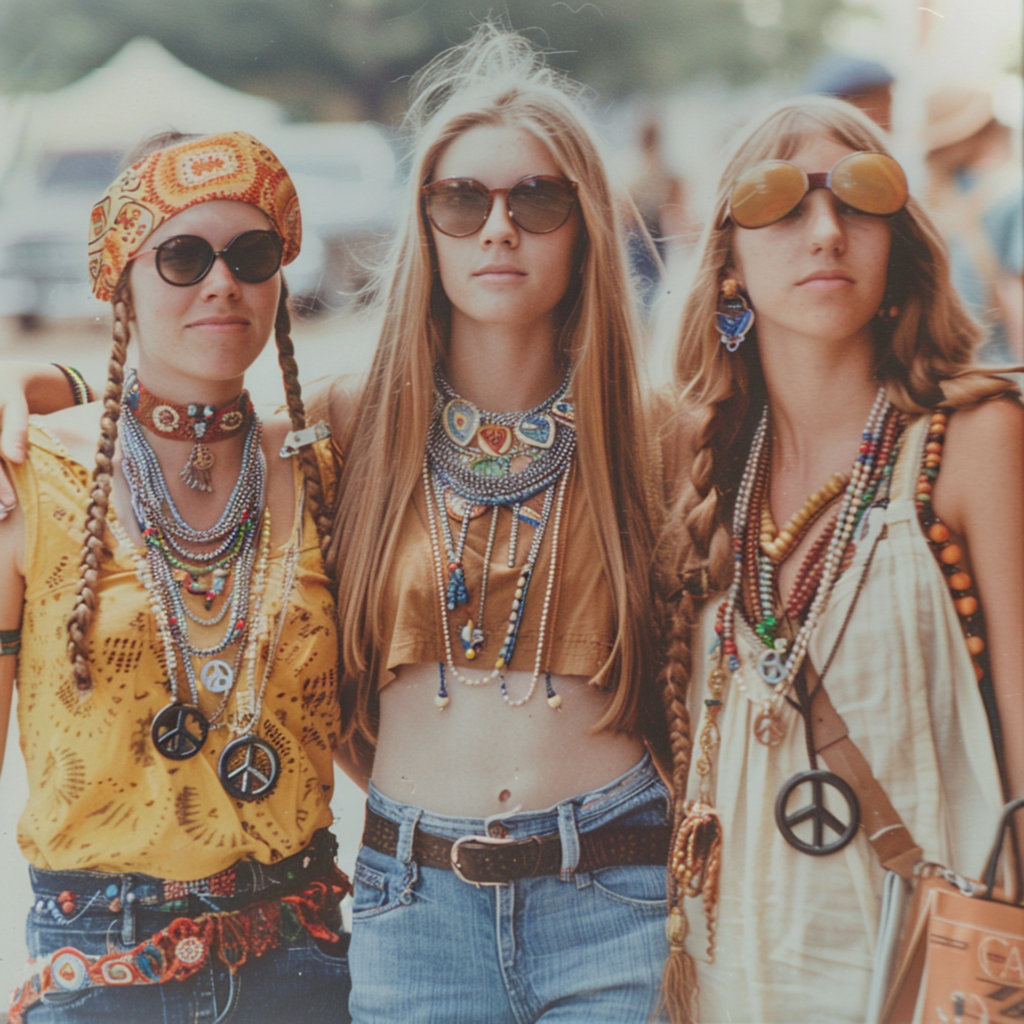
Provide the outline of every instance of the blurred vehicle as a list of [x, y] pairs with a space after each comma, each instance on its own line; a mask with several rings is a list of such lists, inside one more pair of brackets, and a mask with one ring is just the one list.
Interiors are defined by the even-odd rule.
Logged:
[[86, 240], [91, 207], [115, 174], [121, 154], [115, 149], [77, 149], [43, 152], [33, 168], [24, 168], [8, 182], [0, 198], [0, 315], [14, 316], [25, 331], [37, 327], [44, 317], [95, 316], [99, 310], [90, 292], [87, 271]]
[[[302, 204], [304, 235], [301, 255], [284, 271], [298, 312], [342, 308], [353, 300], [370, 278], [370, 266], [389, 236], [393, 221], [396, 159], [388, 136], [376, 125], [360, 123], [285, 124], [260, 133], [291, 173]], [[13, 173], [0, 195], [0, 316], [14, 317], [26, 332], [39, 326], [44, 318], [93, 317], [101, 312], [89, 290], [86, 253], [87, 228], [91, 207], [112, 179], [123, 155], [121, 149], [75, 149], [48, 149]]]
[[297, 260], [287, 268], [286, 277], [300, 310], [339, 309], [358, 299], [361, 291], [370, 281], [376, 264], [390, 239], [395, 222], [397, 182], [397, 161], [392, 141], [380, 126], [369, 122], [289, 123], [267, 129], [262, 137], [290, 171], [300, 199], [303, 221], [303, 248]]

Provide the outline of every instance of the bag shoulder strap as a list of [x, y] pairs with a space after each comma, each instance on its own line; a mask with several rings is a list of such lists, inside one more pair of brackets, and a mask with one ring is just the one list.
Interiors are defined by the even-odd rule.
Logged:
[[879, 782], [875, 778], [867, 761], [850, 736], [845, 722], [832, 703], [813, 666], [805, 659], [802, 669], [810, 698], [810, 726], [815, 752], [821, 755], [830, 770], [849, 784], [857, 796], [860, 807], [861, 822], [866, 830], [868, 838], [883, 868], [894, 872], [909, 881], [915, 867], [923, 858], [923, 853]]

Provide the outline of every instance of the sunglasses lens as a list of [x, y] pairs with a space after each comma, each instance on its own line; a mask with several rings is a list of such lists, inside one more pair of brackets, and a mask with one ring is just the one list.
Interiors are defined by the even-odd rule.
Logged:
[[195, 283], [204, 277], [209, 270], [215, 257], [213, 248], [206, 240], [197, 236], [183, 235], [168, 239], [156, 248], [156, 265], [159, 275], [168, 283], [179, 286], [185, 286]]
[[568, 218], [575, 203], [576, 194], [570, 183], [557, 179], [541, 177], [533, 177], [520, 182], [511, 189], [508, 195], [508, 204], [511, 217], [518, 226], [531, 233], [548, 233], [562, 226]]
[[454, 237], [464, 237], [477, 231], [484, 225], [490, 206], [490, 196], [482, 186], [470, 180], [454, 179], [439, 182], [426, 194], [425, 206], [428, 217], [437, 230]]
[[280, 267], [282, 251], [282, 241], [274, 232], [263, 230], [253, 230], [237, 236], [224, 251], [224, 256], [230, 269], [236, 278], [247, 283], [260, 283], [267, 280], [275, 274]]
[[784, 217], [796, 207], [806, 194], [808, 185], [807, 177], [802, 170], [789, 162], [774, 160], [758, 164], [739, 178], [730, 197], [730, 215], [736, 224], [745, 228], [756, 228], [768, 225]]
[[905, 175], [899, 164], [890, 157], [876, 153], [854, 153], [840, 160], [831, 170], [831, 190], [841, 201], [861, 212], [878, 215], [890, 215], [902, 209], [908, 199], [908, 187]]

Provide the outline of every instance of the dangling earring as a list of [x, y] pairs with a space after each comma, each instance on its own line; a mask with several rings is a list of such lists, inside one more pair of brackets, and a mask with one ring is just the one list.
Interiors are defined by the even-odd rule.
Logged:
[[729, 353], [734, 353], [739, 347], [752, 327], [755, 318], [754, 313], [740, 290], [738, 282], [732, 278], [726, 278], [721, 283], [718, 307], [714, 315], [715, 325], [720, 334], [720, 340]]

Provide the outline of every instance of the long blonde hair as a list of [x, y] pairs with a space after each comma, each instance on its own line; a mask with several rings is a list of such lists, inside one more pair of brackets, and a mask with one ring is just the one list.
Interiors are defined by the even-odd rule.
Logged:
[[406, 128], [415, 141], [402, 224], [384, 286], [381, 337], [355, 417], [343, 475], [332, 550], [339, 578], [338, 612], [343, 654], [343, 698], [347, 707], [356, 706], [356, 726], [362, 739], [372, 744], [375, 734], [374, 705], [382, 658], [384, 593], [404, 515], [419, 480], [433, 400], [433, 369], [446, 355], [449, 304], [436, 273], [430, 233], [420, 207], [419, 188], [428, 181], [445, 148], [465, 131], [480, 125], [512, 126], [529, 132], [546, 147], [562, 174], [577, 182], [582, 229], [571, 285], [560, 305], [559, 353], [571, 370], [583, 494], [600, 542], [601, 558], [614, 596], [617, 640], [599, 679], [613, 690], [601, 727], [635, 728], [641, 683], [651, 675], [645, 634], [653, 537], [641, 457], [646, 447], [635, 348], [637, 333], [617, 206], [592, 133], [582, 111], [582, 90], [548, 67], [537, 50], [523, 37], [486, 23], [469, 41], [440, 55], [417, 77]]
[[[713, 324], [720, 286], [731, 263], [733, 225], [727, 216], [730, 193], [738, 176], [760, 160], [790, 158], [808, 137], [827, 138], [855, 151], [889, 152], [876, 126], [853, 105], [825, 97], [806, 97], [779, 104], [741, 136], [720, 178], [713, 211], [704, 232], [698, 270], [682, 313], [675, 354], [674, 381], [681, 396], [680, 410], [691, 444], [689, 474], [660, 538], [656, 557], [658, 602], [666, 649], [659, 680], [668, 712], [668, 728], [673, 747], [674, 817], [676, 828], [682, 820], [691, 743], [685, 700], [692, 656], [691, 635], [704, 598], [727, 585], [731, 574], [729, 511], [765, 392], [755, 326], [736, 354], [727, 353]], [[952, 287], [946, 246], [923, 206], [911, 196], [904, 209], [891, 218], [892, 241], [885, 305], [899, 307], [894, 321], [878, 320], [874, 326], [874, 371], [896, 407], [913, 415], [939, 405], [962, 406], [1016, 390], [1011, 381], [973, 365], [973, 354], [983, 335]], [[693, 981], [692, 966], [675, 936], [664, 985], [673, 1020], [688, 1020], [686, 1004]], [[672, 892], [673, 918], [677, 917], [682, 895]]]

